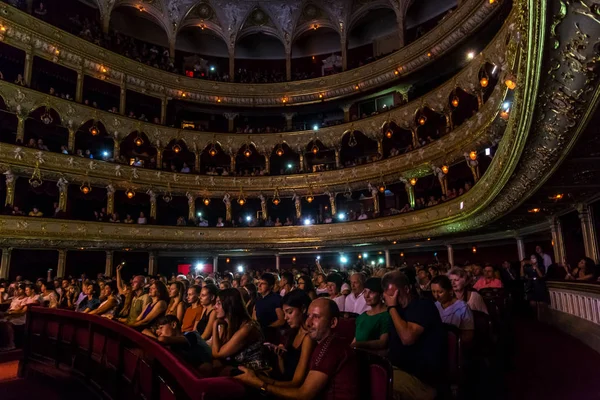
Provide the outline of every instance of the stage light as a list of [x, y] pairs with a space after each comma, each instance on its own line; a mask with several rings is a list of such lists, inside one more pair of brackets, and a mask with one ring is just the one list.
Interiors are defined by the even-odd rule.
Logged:
[[362, 256], [365, 260], [366, 259], [368, 258], [368, 253], [363, 253]]
[[344, 221], [346, 217], [345, 213], [338, 213], [338, 216], [337, 216], [340, 221]]
[[250, 216], [246, 216], [246, 221], [250, 222], [252, 219], [252, 217]]
[[340, 257], [340, 261], [342, 264], [346, 264], [348, 261], [347, 257], [343, 255], [341, 256]]
[[196, 268], [197, 271], [202, 271], [204, 266], [201, 263], [197, 263], [195, 268]]
[[244, 266], [242, 265], [238, 265], [237, 267], [237, 271], [241, 273], [244, 272]]
[[304, 219], [304, 225], [309, 226], [307, 225], [311, 225], [311, 220], [309, 218], [305, 218], [307, 219]]

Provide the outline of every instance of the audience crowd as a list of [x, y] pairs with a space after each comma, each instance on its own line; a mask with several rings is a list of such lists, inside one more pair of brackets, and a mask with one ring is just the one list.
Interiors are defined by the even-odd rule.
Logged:
[[246, 385], [249, 391], [257, 390], [275, 397], [305, 399], [322, 395], [330, 399], [358, 399], [358, 386], [363, 378], [358, 376], [357, 353], [365, 351], [386, 359], [393, 367], [393, 398], [432, 399], [445, 393], [454, 383], [448, 369], [449, 335], [455, 335], [461, 342], [466, 379], [461, 381], [462, 391], [476, 384], [476, 368], [490, 369], [480, 347], [484, 342], [478, 321], [491, 319], [493, 327], [501, 323], [499, 309], [506, 301], [540, 307], [548, 301], [545, 281], [561, 275], [566, 279], [588, 281], [597, 280], [598, 271], [592, 260], [583, 257], [576, 268], [557, 264], [538, 246], [535, 253], [515, 267], [507, 260], [498, 268], [491, 264], [467, 263], [461, 267], [439, 262], [409, 265], [403, 260], [401, 266], [369, 265], [360, 261], [347, 269], [323, 268], [317, 258], [314, 268], [296, 266], [283, 272], [248, 271], [201, 274], [162, 276], [135, 276], [123, 279], [124, 263], [118, 264], [114, 278], [99, 274], [96, 278], [52, 277], [52, 272], [32, 283], [18, 276], [14, 282], [0, 281], [0, 303], [8, 306], [0, 321], [0, 349], [13, 349], [26, 321], [26, 310], [32, 305], [92, 314], [123, 323], [158, 341], [183, 359], [202, 376], [233, 376]]

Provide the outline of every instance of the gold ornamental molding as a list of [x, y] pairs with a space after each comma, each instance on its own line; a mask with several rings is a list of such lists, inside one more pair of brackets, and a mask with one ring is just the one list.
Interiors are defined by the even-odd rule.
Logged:
[[1, 35], [3, 42], [76, 71], [135, 91], [166, 100], [178, 98], [201, 103], [239, 106], [272, 107], [284, 105], [283, 98], [288, 105], [307, 104], [342, 98], [356, 94], [357, 90], [370, 90], [395, 81], [400, 77], [413, 73], [448, 52], [488, 21], [503, 5], [504, 0], [467, 0], [435, 28], [413, 43], [386, 57], [362, 67], [334, 75], [307, 80], [267, 84], [247, 84], [215, 82], [191, 78], [166, 72], [143, 64], [117, 54], [70, 34], [3, 3], [0, 3], [0, 25], [4, 30]]

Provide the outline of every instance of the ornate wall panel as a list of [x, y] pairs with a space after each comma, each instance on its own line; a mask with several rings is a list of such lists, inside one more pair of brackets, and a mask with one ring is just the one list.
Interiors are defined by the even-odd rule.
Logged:
[[[365, 66], [339, 74], [309, 80], [269, 84], [235, 84], [200, 80], [165, 72], [121, 56], [76, 37], [5, 4], [0, 3], [0, 24], [5, 30], [2, 34], [4, 42], [83, 73], [119, 85], [123, 84], [129, 89], [164, 99], [179, 98], [204, 103], [216, 103], [240, 106], [281, 106], [284, 97], [289, 105], [317, 102], [334, 99], [355, 94], [357, 84], [361, 90], [374, 88], [395, 81], [400, 76], [412, 73], [449, 51], [485, 23], [500, 7], [501, 0], [491, 3], [487, 0], [466, 0], [460, 7], [434, 29], [415, 42], [393, 54]], [[394, 74], [397, 68], [400, 75]]]

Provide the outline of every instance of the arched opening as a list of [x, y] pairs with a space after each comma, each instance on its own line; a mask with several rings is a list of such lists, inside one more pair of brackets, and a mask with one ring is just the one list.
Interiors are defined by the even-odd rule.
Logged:
[[285, 142], [274, 147], [270, 156], [270, 175], [285, 175], [299, 172], [299, 155], [294, 151]]
[[451, 111], [452, 123], [452, 127], [457, 127], [470, 118], [478, 111], [478, 102], [477, 97], [466, 92], [460, 88], [456, 88], [450, 95], [448, 100]]
[[14, 205], [18, 207], [26, 215], [31, 215], [28, 213], [37, 211], [41, 212], [43, 217], [53, 217], [55, 208], [58, 207], [59, 191], [55, 181], [51, 181], [45, 180], [42, 173], [42, 182], [40, 186], [35, 187], [30, 184], [27, 177], [16, 180], [15, 189]]
[[3, 98], [0, 95], [0, 142], [14, 144], [16, 140], [16, 135], [18, 124], [18, 120], [15, 114], [9, 110]]
[[487, 101], [491, 95], [499, 79], [500, 68], [490, 63], [486, 63], [481, 69], [478, 76], [481, 89], [483, 92], [483, 102]]
[[56, 63], [34, 56], [33, 61], [31, 81], [31, 87], [41, 92], [45, 93], [68, 100], [74, 100], [75, 96], [77, 80], [77, 72]]
[[149, 168], [156, 168], [156, 157], [157, 151], [144, 132], [133, 131], [121, 141], [120, 148], [120, 157], [119, 162], [129, 165], [139, 166]]
[[[207, 224], [212, 227], [216, 227], [218, 222], [222, 222], [226, 226], [231, 226], [225, 221], [226, 213], [226, 208], [225, 204], [222, 200], [222, 198], [211, 198], [209, 193], [204, 194], [196, 199], [196, 219], [199, 226], [203, 226]], [[209, 204], [205, 204], [205, 199], [209, 200]]]
[[163, 161], [162, 170], [173, 172], [190, 173], [194, 170], [195, 162], [195, 153], [189, 149], [184, 140], [172, 139], [163, 151]]
[[410, 44], [424, 35], [433, 29], [452, 12], [456, 9], [458, 0], [438, 0], [436, 1], [414, 1], [408, 9], [405, 18], [405, 44]]
[[376, 161], [379, 157], [378, 151], [378, 146], [377, 142], [369, 138], [360, 131], [348, 131], [342, 138], [342, 142], [340, 154], [340, 158], [341, 164], [345, 167], [350, 167]]
[[140, 191], [135, 190], [135, 194], [131, 199], [126, 195], [125, 191], [120, 190], [114, 193], [115, 205], [115, 210], [119, 215], [121, 219], [121, 222], [127, 223], [128, 216], [133, 220], [133, 224], [137, 224], [138, 218], [143, 217], [147, 219], [147, 223], [155, 223], [150, 216], [150, 200], [149, 195], [140, 190]]
[[84, 75], [83, 92], [83, 104], [106, 111], [110, 111], [114, 113], [118, 113], [120, 104], [120, 87], [102, 80], [97, 79], [87, 75]]
[[419, 146], [423, 146], [436, 140], [446, 133], [446, 120], [445, 116], [435, 112], [428, 107], [424, 107], [418, 111], [415, 117], [415, 122], [417, 126], [417, 138]]
[[383, 127], [383, 148], [384, 158], [393, 157], [411, 151], [413, 148], [412, 135], [411, 131], [400, 127], [394, 122], [390, 122]]
[[196, 24], [183, 27], [177, 34], [176, 43], [177, 52], [176, 55], [176, 65], [181, 65], [185, 75], [189, 77], [219, 81], [229, 81], [229, 63], [228, 48], [226, 42], [217, 34], [209, 29], [203, 29]]
[[24, 51], [0, 41], [0, 62], [2, 66], [2, 72], [5, 82], [13, 82], [18, 79], [18, 75], [23, 75], [25, 59], [26, 56]]
[[92, 221], [108, 221], [111, 217], [106, 215], [107, 197], [107, 193], [106, 188], [93, 186], [91, 191], [85, 194], [80, 190], [82, 183], [74, 181], [72, 182], [68, 189], [67, 215], [75, 220]]
[[215, 142], [210, 144], [205, 147], [200, 156], [202, 174], [210, 175], [228, 175], [233, 171], [230, 171], [231, 157], [224, 151], [219, 143]]
[[382, 7], [371, 9], [363, 13], [351, 23], [348, 39], [348, 68], [354, 68], [359, 67], [391, 53], [400, 48], [400, 44], [398, 30], [398, 25], [395, 12], [391, 8]]
[[305, 148], [305, 154], [306, 172], [317, 172], [336, 169], [335, 154], [334, 149], [328, 149], [320, 140], [316, 139], [310, 142]]
[[135, 91], [127, 90], [126, 95], [126, 115], [131, 118], [139, 120], [143, 122], [151, 122], [155, 124], [160, 124], [161, 108], [161, 100], [157, 98], [139, 93]]
[[[184, 196], [176, 196], [166, 191], [157, 196], [157, 219], [156, 223], [159, 225], [165, 225], [174, 226], [178, 225], [178, 221], [182, 218], [186, 225], [189, 223], [188, 218], [188, 207], [187, 198]], [[194, 221], [192, 219], [191, 224], [193, 225]]]
[[62, 126], [60, 116], [56, 110], [45, 106], [42, 106], [31, 112], [25, 122], [25, 131], [24, 140], [26, 147], [36, 148], [42, 150], [57, 152], [61, 151], [61, 147], [66, 147], [68, 143], [68, 129]]
[[281, 82], [285, 81], [285, 49], [283, 43], [276, 37], [260, 32], [243, 35], [237, 42], [235, 48], [235, 70], [236, 74], [235, 78], [235, 82], [252, 83]]
[[255, 176], [264, 175], [268, 172], [264, 170], [266, 161], [264, 156], [258, 152], [253, 143], [248, 143], [238, 150], [236, 157], [236, 175], [241, 176]]
[[110, 136], [102, 123], [92, 120], [90, 120], [80, 126], [75, 135], [75, 153], [88, 154], [88, 150], [93, 159], [101, 159], [107, 161], [114, 161], [113, 155], [114, 147], [114, 139]]
[[341, 44], [339, 33], [330, 27], [318, 27], [316, 30], [312, 29], [307, 30], [299, 35], [294, 41], [292, 45], [292, 80], [308, 79], [337, 73], [342, 71]]

